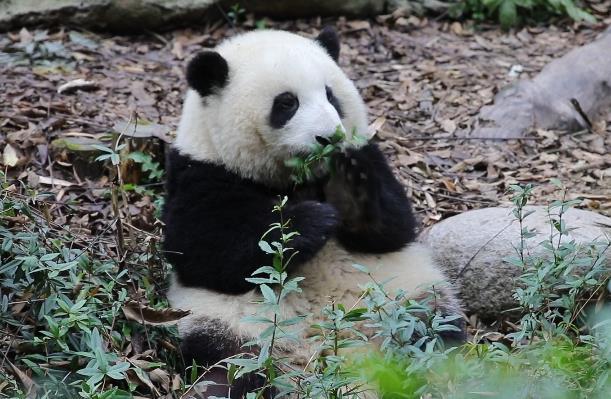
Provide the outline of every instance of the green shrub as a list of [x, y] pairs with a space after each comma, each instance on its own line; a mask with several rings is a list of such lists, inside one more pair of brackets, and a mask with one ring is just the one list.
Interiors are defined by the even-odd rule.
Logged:
[[[131, 398], [134, 393], [150, 395], [155, 386], [151, 379], [153, 375], [168, 378], [182, 368], [179, 354], [170, 348], [177, 346], [176, 328], [147, 326], [128, 319], [124, 312], [130, 301], [154, 310], [168, 306], [166, 300], [158, 294], [160, 288], [150, 281], [163, 281], [167, 270], [160, 262], [154, 243], [137, 253], [125, 251], [120, 256], [109, 237], [83, 237], [52, 221], [48, 212], [48, 195], [31, 191], [22, 195], [10, 189], [0, 174], [2, 189], [0, 197], [0, 326], [4, 338], [1, 342], [3, 357], [0, 367], [0, 397], [23, 398], [30, 397], [53, 398]], [[134, 346], [141, 346], [145, 354], [138, 354]]]
[[525, 20], [529, 19], [540, 20], [548, 19], [553, 16], [567, 16], [571, 18], [575, 21], [580, 21], [595, 22], [596, 20], [591, 14], [576, 5], [574, 0], [461, 0], [450, 8], [450, 16], [455, 18], [462, 17], [470, 17], [476, 20], [482, 21], [486, 19], [493, 19], [499, 22], [504, 30], [519, 24]]

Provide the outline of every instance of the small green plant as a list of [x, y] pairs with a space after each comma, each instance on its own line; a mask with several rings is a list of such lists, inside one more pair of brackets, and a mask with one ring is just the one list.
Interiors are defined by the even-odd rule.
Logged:
[[481, 21], [491, 17], [499, 22], [504, 30], [517, 25], [525, 19], [531, 18], [540, 20], [554, 15], [561, 16], [566, 15], [576, 21], [585, 21], [593, 23], [597, 20], [589, 13], [576, 5], [574, 0], [462, 0], [450, 8], [450, 15], [455, 18], [468, 16]]
[[258, 19], [257, 21], [256, 19], [255, 25], [256, 29], [261, 30], [267, 29], [267, 24], [265, 19]]
[[141, 151], [133, 151], [128, 154], [127, 158], [135, 162], [140, 165], [143, 172], [148, 173], [147, 177], [149, 181], [160, 181], [163, 177], [164, 171], [161, 167], [159, 162], [154, 161], [152, 156], [148, 154]]
[[[156, 308], [167, 307], [167, 302], [158, 294], [160, 287], [150, 282], [163, 281], [168, 271], [160, 260], [153, 235], [147, 236], [145, 246], [133, 230], [128, 238], [123, 236], [122, 217], [118, 209], [119, 193], [125, 201], [125, 192], [120, 176], [121, 163], [125, 160], [122, 150], [125, 146], [117, 141], [112, 148], [100, 146], [99, 161], [109, 161], [117, 172], [119, 184], [112, 187], [112, 207], [116, 217], [100, 235], [81, 235], [54, 221], [48, 200], [53, 194], [34, 191], [23, 184], [9, 186], [4, 175], [0, 173], [0, 328], [5, 339], [0, 341], [3, 359], [0, 363], [0, 397], [24, 398], [79, 397], [97, 399], [124, 399], [158, 390], [151, 378], [162, 376], [169, 378], [168, 366], [177, 367], [181, 362], [175, 350], [168, 349], [176, 346], [177, 337], [176, 328], [146, 326], [127, 317], [124, 309], [134, 302], [154, 312]], [[156, 179], [159, 168], [147, 157], [137, 159], [150, 166], [149, 175]], [[115, 228], [116, 238], [105, 233]], [[147, 361], [141, 359], [145, 350]], [[139, 248], [137, 253], [129, 248]]]
[[[164, 198], [161, 192], [150, 187], [159, 186], [164, 175], [164, 171], [159, 162], [155, 161], [152, 155], [141, 151], [134, 151], [128, 152], [128, 148], [127, 143], [120, 143], [121, 139], [124, 135], [119, 135], [114, 143], [114, 147], [101, 145], [91, 145], [103, 153], [94, 160], [103, 162], [110, 161], [117, 178], [118, 187], [113, 187], [110, 195], [117, 198], [120, 193], [124, 203], [127, 203], [127, 192], [132, 192], [144, 196], [148, 196], [153, 199], [153, 205], [155, 210], [154, 215], [156, 218], [160, 218], [164, 203]], [[128, 160], [140, 165], [142, 172], [147, 174], [146, 178], [144, 183], [127, 183], [123, 181], [122, 174], [122, 165], [128, 164]]]
[[232, 26], [235, 26], [239, 24], [239, 23], [242, 19], [246, 11], [239, 3], [236, 3], [232, 5], [227, 13], [227, 17], [228, 17]]
[[[242, 355], [226, 359], [229, 383], [249, 373], [257, 373], [265, 379], [265, 383], [255, 397], [261, 397], [266, 389], [273, 387], [290, 387], [283, 374], [279, 373], [277, 363], [272, 355], [279, 340], [299, 340], [292, 328], [302, 320], [304, 316], [299, 316], [288, 318], [283, 318], [281, 310], [284, 298], [289, 294], [302, 292], [297, 285], [304, 277], [296, 277], [289, 279], [286, 269], [296, 251], [288, 246], [292, 238], [298, 233], [287, 231], [291, 220], [284, 220], [282, 211], [288, 200], [284, 196], [273, 209], [279, 216], [279, 222], [273, 223], [258, 244], [261, 250], [273, 257], [272, 266], [264, 266], [254, 271], [248, 281], [257, 285], [261, 293], [260, 314], [244, 319], [245, 322], [262, 324], [267, 326], [256, 340], [244, 344], [246, 348], [258, 347], [258, 355]], [[277, 236], [277, 240], [269, 241], [265, 239], [273, 235]]]
[[518, 345], [525, 339], [531, 340], [538, 336], [547, 339], [565, 335], [574, 336], [579, 334], [579, 325], [583, 325], [586, 306], [596, 294], [605, 291], [610, 277], [610, 271], [606, 263], [606, 253], [611, 245], [608, 239], [596, 241], [585, 245], [578, 243], [569, 236], [573, 229], [567, 226], [564, 217], [567, 210], [580, 203], [581, 199], [567, 200], [566, 190], [557, 179], [551, 182], [561, 189], [563, 198], [550, 203], [547, 209], [550, 230], [548, 239], [540, 243], [541, 252], [531, 256], [526, 242], [537, 234], [523, 225], [524, 221], [533, 211], [525, 208], [532, 193], [532, 186], [510, 186], [514, 194], [512, 200], [515, 206], [513, 213], [520, 224], [521, 238], [516, 250], [516, 255], [507, 259], [508, 262], [522, 269], [521, 282], [524, 285], [516, 290], [514, 296], [519, 302], [525, 313], [520, 322], [520, 331], [510, 335]]
[[[520, 241], [515, 244], [516, 255], [506, 260], [522, 270], [521, 281], [523, 286], [515, 290], [515, 297], [519, 302], [523, 315], [516, 332], [505, 336], [516, 344], [511, 348], [499, 342], [485, 343], [468, 343], [443, 357], [437, 350], [417, 356], [394, 349], [381, 354], [374, 354], [357, 365], [364, 379], [373, 384], [384, 398], [462, 398], [487, 397], [514, 399], [542, 398], [547, 399], [606, 398], [611, 388], [609, 373], [611, 366], [611, 308], [605, 301], [611, 291], [609, 280], [611, 273], [607, 263], [609, 244], [607, 239], [579, 245], [568, 236], [572, 230], [565, 222], [565, 212], [581, 200], [567, 200], [566, 190], [557, 179], [551, 181], [562, 190], [561, 199], [551, 202], [548, 208], [549, 238], [538, 245], [545, 251], [535, 253], [531, 240], [537, 234], [526, 226], [525, 219], [534, 212], [527, 206], [533, 190], [533, 185], [512, 186], [514, 208], [513, 213], [520, 226]], [[587, 306], [597, 300], [597, 306]]]
[[315, 169], [321, 167], [325, 171], [332, 171], [331, 162], [333, 154], [341, 151], [346, 144], [355, 145], [363, 145], [367, 140], [363, 137], [358, 135], [354, 131], [350, 138], [342, 128], [338, 126], [333, 134], [328, 138], [317, 137], [318, 142], [313, 145], [310, 153], [304, 157], [298, 156], [291, 158], [285, 162], [285, 165], [294, 170], [291, 177], [294, 183], [301, 184], [312, 180], [316, 177]]
[[409, 299], [406, 291], [401, 290], [392, 298], [385, 289], [383, 284], [374, 280], [373, 277], [363, 265], [356, 265], [359, 269], [365, 271], [373, 281], [364, 287], [365, 291], [364, 302], [368, 309], [363, 315], [367, 321], [367, 326], [374, 328], [376, 332], [373, 338], [383, 338], [380, 348], [383, 352], [414, 357], [419, 357], [425, 353], [444, 352], [444, 343], [440, 337], [441, 333], [451, 331], [461, 331], [450, 323], [462, 317], [459, 315], [453, 315], [443, 316], [433, 310], [433, 306], [437, 301], [437, 293], [433, 286], [428, 292], [428, 296], [424, 300], [420, 301]]

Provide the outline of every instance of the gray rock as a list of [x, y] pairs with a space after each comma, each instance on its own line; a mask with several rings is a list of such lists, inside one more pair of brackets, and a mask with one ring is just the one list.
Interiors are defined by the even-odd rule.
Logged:
[[521, 138], [533, 128], [576, 130], [588, 128], [590, 123], [606, 117], [611, 107], [611, 87], [609, 79], [611, 75], [611, 29], [608, 29], [600, 38], [589, 44], [576, 48], [545, 66], [539, 74], [530, 80], [522, 80], [501, 90], [496, 96], [493, 104], [482, 107], [475, 121], [475, 129], [468, 135], [472, 137], [487, 138]]
[[[237, 4], [249, 12], [253, 12], [272, 17], [294, 18], [308, 16], [329, 15], [368, 16], [384, 13], [386, 9], [386, 0], [355, 0], [351, 1], [339, 0], [251, 0], [234, 1], [200, 0], [30, 0], [0, 0], [0, 30], [17, 29], [23, 26], [46, 24], [44, 25], [67, 24], [104, 29], [114, 31], [143, 31], [149, 29], [161, 29], [181, 26], [202, 24], [206, 19], [221, 18], [220, 9], [229, 10], [230, 6]], [[214, 3], [220, 3], [219, 8]]]
[[[430, 246], [437, 261], [445, 271], [452, 281], [455, 281], [468, 314], [476, 313], [482, 318], [495, 318], [501, 315], [503, 311], [517, 307], [517, 303], [512, 297], [512, 293], [517, 284], [517, 279], [521, 272], [519, 268], [502, 260], [516, 254], [513, 246], [520, 242], [519, 225], [512, 214], [512, 208], [495, 207], [470, 211], [449, 218], [424, 231], [418, 239]], [[605, 241], [611, 234], [611, 218], [589, 211], [574, 209], [569, 209], [563, 217], [567, 227], [576, 229], [571, 231], [569, 239], [573, 239], [578, 243], [589, 243], [596, 240]], [[549, 238], [550, 230], [547, 214], [547, 207], [541, 206], [526, 207], [536, 211], [525, 219], [525, 227], [537, 229], [537, 236], [527, 240], [527, 246], [532, 254], [542, 253], [539, 243]], [[611, 266], [611, 256], [607, 255], [607, 264]]]

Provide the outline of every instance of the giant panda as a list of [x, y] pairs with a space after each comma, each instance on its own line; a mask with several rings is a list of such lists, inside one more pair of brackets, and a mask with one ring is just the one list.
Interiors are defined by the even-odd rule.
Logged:
[[[259, 293], [255, 286], [245, 280], [254, 270], [272, 261], [257, 245], [263, 234], [279, 217], [271, 211], [281, 195], [289, 198], [282, 213], [299, 234], [289, 243], [297, 252], [289, 265], [289, 274], [306, 277], [301, 284], [302, 292], [285, 298], [285, 317], [308, 314], [315, 318], [329, 301], [329, 297], [348, 306], [355, 303], [361, 293], [358, 285], [368, 281], [368, 276], [353, 267], [354, 263], [366, 265], [378, 281], [392, 280], [385, 287], [392, 292], [402, 288], [418, 298], [425, 286], [447, 281], [426, 248], [415, 242], [416, 222], [404, 190], [394, 176], [383, 154], [374, 142], [347, 147], [331, 159], [336, 173], [323, 174], [307, 184], [295, 185], [290, 178], [292, 171], [286, 164], [287, 159], [310, 151], [314, 142], [327, 139], [339, 127], [365, 135], [368, 127], [366, 109], [357, 89], [337, 64], [340, 48], [337, 34], [333, 28], [325, 28], [314, 40], [283, 31], [264, 30], [245, 33], [224, 41], [213, 50], [199, 53], [187, 64], [186, 77], [189, 86], [174, 145], [168, 156], [166, 198], [164, 212], [164, 250], [175, 271], [168, 295], [170, 306], [191, 311], [179, 324], [182, 351], [188, 365], [192, 359], [205, 366], [244, 351], [241, 344], [258, 336], [265, 326], [244, 322], [242, 318], [257, 313]], [[438, 289], [437, 310], [444, 314], [460, 313], [460, 305], [450, 285], [441, 284]], [[296, 364], [305, 365], [313, 350], [305, 339], [297, 343], [285, 343], [279, 349]], [[236, 382], [231, 391], [231, 397], [241, 397], [257, 381], [244, 379]], [[211, 395], [226, 396], [228, 388], [221, 385], [210, 388]], [[226, 384], [225, 374], [211, 371], [210, 380]], [[462, 339], [464, 329], [453, 338]]]

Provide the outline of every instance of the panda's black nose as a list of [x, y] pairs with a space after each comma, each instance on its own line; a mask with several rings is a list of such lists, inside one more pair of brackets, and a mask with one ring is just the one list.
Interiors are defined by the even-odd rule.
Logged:
[[323, 145], [327, 145], [332, 143], [326, 138], [321, 136], [315, 136], [316, 141]]

